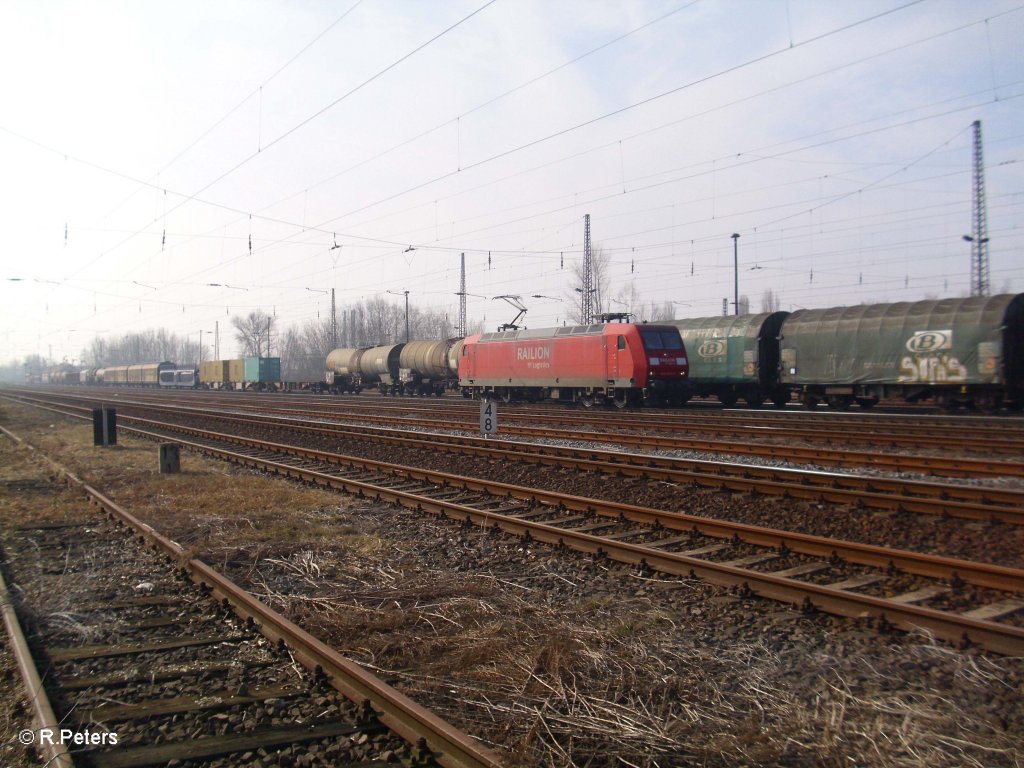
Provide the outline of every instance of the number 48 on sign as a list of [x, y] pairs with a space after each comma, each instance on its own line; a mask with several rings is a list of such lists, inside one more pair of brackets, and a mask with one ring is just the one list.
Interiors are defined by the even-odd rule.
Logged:
[[486, 436], [497, 434], [498, 421], [497, 404], [489, 399], [481, 400], [480, 413], [480, 433]]

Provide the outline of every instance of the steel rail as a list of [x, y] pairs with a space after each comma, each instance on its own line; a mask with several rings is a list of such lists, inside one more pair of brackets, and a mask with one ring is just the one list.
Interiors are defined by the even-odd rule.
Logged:
[[274, 417], [255, 419], [190, 408], [175, 408], [174, 413], [187, 413], [257, 426], [275, 425], [326, 436], [368, 438], [406, 447], [431, 449], [441, 445], [464, 454], [488, 456], [516, 461], [522, 461], [679, 483], [695, 483], [701, 486], [743, 492], [759, 492], [783, 497], [855, 505], [878, 509], [948, 516], [972, 520], [1024, 524], [1024, 492], [975, 486], [955, 486], [930, 482], [857, 476], [791, 468], [775, 468], [699, 460], [661, 458], [592, 449], [580, 449], [438, 434], [407, 433], [399, 436], [391, 430], [369, 427], [338, 427], [316, 423], [301, 424], [289, 419]]
[[[965, 645], [972, 644], [1006, 655], [1024, 655], [1024, 628], [1011, 626], [784, 577], [561, 528], [463, 504], [378, 485], [265, 458], [260, 458], [180, 438], [178, 442], [205, 453], [278, 474], [423, 511], [503, 530], [552, 544], [686, 577], [699, 578], [747, 593], [854, 618], [873, 618], [882, 626], [891, 625], [908, 630], [925, 630], [940, 638]], [[451, 485], [537, 501], [551, 505], [564, 504], [565, 508], [611, 515], [636, 522], [664, 521], [672, 518], [698, 532], [731, 529], [746, 541], [827, 557], [839, 557], [876, 566], [1018, 592], [1024, 590], [1024, 571], [820, 538], [667, 513], [628, 505], [608, 504], [592, 500], [415, 469], [406, 475], [429, 482], [450, 481]], [[322, 457], [324, 453], [250, 440], [269, 452], [287, 450], [297, 456]], [[167, 440], [165, 435], [150, 432], [148, 436]], [[382, 468], [392, 466], [381, 462], [366, 462]], [[229, 443], [246, 439], [225, 436]], [[142, 435], [148, 431], [128, 428]]]
[[[817, 557], [837, 557], [850, 562], [875, 567], [900, 570], [916, 575], [983, 586], [1005, 591], [1024, 592], [1024, 570], [877, 546], [735, 522], [573, 495], [333, 453], [319, 450], [136, 417], [126, 417], [165, 431], [277, 454], [283, 454], [333, 465], [402, 476], [431, 484], [476, 491], [500, 498], [512, 498], [539, 503], [552, 508], [595, 514], [681, 531], [694, 531], [720, 539], [737, 539], [757, 546], [789, 550]], [[227, 454], [233, 460], [243, 455], [150, 430], [121, 425], [121, 429], [159, 440], [170, 439], [201, 451], [213, 451], [216, 455]], [[364, 490], [376, 486], [357, 482], [356, 487]], [[77, 414], [67, 414], [79, 418], [87, 418]]]
[[[414, 745], [422, 738], [438, 764], [455, 768], [492, 768], [503, 765], [500, 756], [337, 652], [266, 605], [198, 559], [188, 558], [183, 548], [134, 516], [122, 507], [57, 463], [47, 457], [48, 461], [62, 474], [69, 486], [82, 491], [90, 502], [139, 533], [150, 544], [180, 564], [194, 582], [207, 587], [218, 600], [226, 600], [241, 619], [253, 621], [265, 637], [273, 643], [284, 642], [293, 652], [297, 660], [316, 674], [327, 673], [331, 684], [347, 697], [357, 702], [368, 700], [381, 723]], [[1, 426], [4, 434], [12, 434]]]
[[55, 715], [53, 708], [46, 694], [37, 668], [14, 608], [13, 602], [2, 574], [0, 574], [0, 609], [14, 659], [22, 679], [32, 713], [32, 743], [47, 765], [56, 768], [73, 768], [74, 762], [67, 748], [59, 738], [42, 739], [43, 730], [55, 735], [59, 733], [61, 726]]
[[[0, 608], [13, 655], [24, 685], [32, 713], [32, 722], [35, 747], [44, 759], [45, 764], [57, 768], [73, 768], [74, 763], [66, 746], [58, 739], [56, 745], [51, 738], [45, 744], [39, 736], [43, 729], [49, 729], [50, 733], [58, 733], [60, 726], [46, 692], [16, 612], [13, 600], [0, 572]], [[4, 435], [19, 445], [27, 446], [20, 436], [0, 427]]]
[[[669, 512], [641, 506], [577, 496], [449, 473], [342, 455], [324, 451], [172, 424], [142, 420], [169, 431], [279, 454], [284, 454], [329, 464], [397, 475], [433, 484], [481, 492], [496, 497], [532, 501], [554, 508], [601, 515], [681, 531], [695, 530], [715, 538], [728, 539], [735, 537], [753, 545], [785, 549], [820, 557], [839, 557], [850, 562], [882, 568], [893, 568], [917, 575], [948, 580], [960, 579], [967, 583], [1007, 591], [1024, 592], [1024, 570], [1008, 567], [982, 564], [956, 558], [912, 552], [735, 522], [718, 520], [679, 512]], [[161, 440], [167, 436], [140, 428], [136, 431]], [[179, 439], [184, 445], [202, 448], [202, 444]]]
[[[898, 432], [886, 425], [872, 425], [870, 417], [847, 415], [848, 419], [856, 418], [857, 432], [851, 432], [849, 423], [836, 424], [832, 418], [819, 415], [814, 426], [786, 424], [796, 418], [803, 419], [801, 414], [776, 415], [780, 423], [751, 424], [747, 414], [726, 416], [714, 413], [687, 414], [679, 411], [608, 413], [575, 410], [558, 413], [543, 412], [513, 404], [506, 411], [506, 419], [547, 424], [586, 424], [596, 428], [623, 427], [630, 429], [645, 428], [671, 434], [678, 432], [690, 433], [696, 429], [714, 434], [794, 437], [818, 441], [825, 439], [847, 442], [852, 439], [873, 444], [886, 443], [896, 446], [931, 445], [939, 447], [974, 447], [990, 451], [1019, 453], [1024, 445], [1024, 434], [979, 436], [978, 425], [922, 425], [913, 421], [896, 425]], [[469, 408], [440, 403], [421, 405], [422, 401], [410, 398], [401, 406], [392, 398], [381, 398], [385, 402], [397, 403], [382, 405], [380, 401], [374, 401], [374, 411], [406, 412], [422, 408], [436, 414], [439, 410], [458, 416], [473, 418], [468, 412]], [[331, 404], [350, 408], [352, 401]], [[752, 420], [763, 420], [767, 412], [762, 412]], [[881, 431], [872, 431], [875, 426]]]
[[226, 421], [262, 427], [273, 425], [317, 435], [373, 440], [418, 449], [432, 449], [440, 445], [461, 453], [594, 471], [620, 476], [644, 477], [655, 480], [742, 492], [756, 492], [782, 497], [860, 506], [868, 508], [952, 517], [985, 522], [996, 521], [1018, 525], [1024, 524], [1024, 492], [975, 486], [956, 486], [931, 482], [859, 476], [791, 468], [766, 467], [702, 460], [670, 458], [599, 450], [491, 440], [446, 434], [401, 433], [376, 427], [340, 427], [320, 422], [300, 422], [286, 417], [268, 417], [254, 418], [189, 406], [139, 405], [133, 403], [132, 408], [205, 418], [211, 416]]
[[[783, 446], [767, 444], [725, 442], [689, 438], [631, 435], [619, 433], [596, 433], [526, 427], [503, 424], [501, 432], [528, 437], [550, 438], [670, 450], [693, 450], [794, 461], [800, 461], [827, 466], [846, 466], [854, 465], [901, 472], [922, 472], [953, 477], [1011, 477], [1024, 476], [1024, 462], [995, 461], [987, 459], [940, 456], [906, 456], [868, 452]], [[388, 417], [359, 413], [346, 413], [344, 418], [369, 423], [475, 432], [476, 424], [453, 425], [451, 421], [439, 419]], [[257, 411], [262, 414], [270, 413], [338, 418], [338, 412], [275, 407], [269, 408], [252, 404], [234, 402], [230, 407], [237, 411]], [[154, 407], [152, 401], [117, 398], [115, 404]], [[78, 401], [96, 402], [97, 398], [79, 394], [61, 394], [60, 398]]]
[[[548, 404], [515, 403], [510, 406], [516, 415], [531, 419], [566, 420], [608, 424], [624, 421], [631, 425], [658, 427], [668, 424], [689, 427], [710, 423], [730, 425], [737, 423], [763, 422], [769, 425], [789, 425], [796, 421], [818, 425], [884, 429], [904, 433], [920, 433], [924, 436], [944, 439], [952, 434], [974, 437], [982, 430], [1005, 434], [1011, 439], [1024, 441], [1024, 419], [1018, 418], [975, 416], [952, 416], [941, 414], [893, 414], [859, 412], [855, 413], [765, 409], [722, 410], [712, 409], [647, 409], [622, 412], [594, 409], [572, 411], [568, 417], [565, 405], [552, 402]], [[433, 399], [387, 397], [367, 392], [356, 398], [347, 397], [314, 401], [318, 407], [337, 406], [342, 408], [370, 406], [376, 410], [404, 411], [419, 409], [457, 414], [475, 409], [475, 404], [458, 398]], [[281, 395], [276, 393], [247, 393], [247, 397], [263, 403], [281, 402]], [[188, 393], [198, 397], [207, 396], [216, 397], [218, 393], [213, 391], [205, 393]], [[294, 398], [303, 394], [291, 392]]]
[[[938, 637], [965, 645], [972, 643], [992, 651], [1009, 655], [1024, 655], [1024, 629], [790, 578], [584, 533], [393, 488], [389, 488], [304, 467], [252, 456], [193, 441], [171, 438], [201, 452], [255, 468], [432, 513], [503, 530], [548, 543], [688, 577], [701, 578], [715, 584], [736, 588], [745, 594], [758, 595], [801, 606], [806, 610], [818, 609], [849, 617], [874, 619], [878, 625], [925, 630]], [[676, 520], [681, 528], [711, 534], [709, 530], [733, 530], [733, 535], [751, 543], [859, 562], [853, 555], [860, 555], [868, 564], [1018, 592], [1024, 587], [1024, 571], [789, 533], [617, 504], [605, 504], [591, 500], [422, 470], [406, 470], [405, 475], [434, 483], [449, 479], [454, 486], [532, 500], [554, 506], [609, 515], [637, 522]], [[282, 451], [301, 457], [331, 457], [346, 464], [402, 469], [382, 462], [350, 461], [345, 457], [231, 436], [222, 436], [225, 441], [236, 444], [248, 442], [271, 454]], [[164, 434], [128, 427], [126, 431], [165, 441]], [[192, 434], [209, 431], [167, 425], [172, 429]]]

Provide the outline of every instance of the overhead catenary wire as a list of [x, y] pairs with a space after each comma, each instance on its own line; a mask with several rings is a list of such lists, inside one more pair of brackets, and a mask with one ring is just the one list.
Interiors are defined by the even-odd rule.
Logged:
[[[264, 238], [261, 231], [261, 237], [258, 241], [254, 239], [252, 246], [252, 252], [255, 253], [265, 248], [269, 250], [271, 248], [276, 247], [276, 244], [283, 244], [286, 239], [279, 237], [279, 233], [274, 233]], [[534, 231], [524, 228], [523, 232], [526, 238], [533, 239], [537, 239], [539, 247], [538, 252], [545, 250], [551, 251], [552, 240], [543, 240], [541, 228], [539, 228]], [[446, 246], [450, 248], [460, 248], [465, 243], [453, 241], [452, 237], [446, 237], [447, 233], [443, 231], [440, 233], [441, 237], [438, 241], [438, 246]], [[501, 244], [506, 247], [498, 248], [489, 248], [486, 250], [492, 250], [496, 253], [503, 252], [509, 252], [515, 249], [508, 244]], [[619, 184], [626, 183], [625, 174], [621, 166], [621, 153], [620, 156], [620, 175]], [[379, 249], [371, 246], [367, 246], [371, 250], [366, 254], [367, 258], [372, 258], [373, 253]], [[628, 238], [628, 233], [625, 228], [620, 232], [615, 232], [622, 238]], [[287, 226], [288, 216], [277, 217], [281, 222]], [[465, 232], [461, 233], [455, 231], [452, 235], [457, 238], [465, 236]], [[410, 238], [402, 237], [394, 237], [395, 241], [408, 241]], [[556, 229], [557, 225], [554, 226], [545, 224], [547, 230], [552, 231]], [[425, 250], [418, 256], [429, 256], [430, 251]], [[646, 253], [651, 250], [646, 243], [642, 248]], [[275, 283], [284, 278], [279, 276], [271, 281]], [[646, 232], [650, 230], [637, 228], [635, 231], [640, 232]], [[741, 212], [747, 208], [737, 206], [736, 210]], [[479, 240], [472, 244], [481, 247], [481, 241]], [[482, 233], [486, 236], [488, 228], [484, 227]], [[827, 189], [823, 193], [830, 194], [831, 190]], [[435, 231], [435, 239], [438, 239], [438, 233]], [[317, 247], [313, 245], [304, 246], [302, 247]], [[437, 221], [435, 217], [435, 229], [436, 231]], [[677, 239], [673, 236], [670, 240], [674, 241]], [[312, 233], [315, 238], [316, 234], [314, 230]], [[483, 216], [487, 214], [481, 214], [477, 217]], [[632, 182], [629, 182], [630, 187], [632, 187]], [[442, 199], [435, 196], [434, 199]], [[621, 234], [621, 232], [627, 232], [627, 234]], [[636, 251], [641, 252], [640, 247]], [[459, 224], [463, 223], [461, 218]], [[151, 240], [148, 242], [152, 243], [155, 241]], [[683, 236], [683, 240], [688, 239]], [[634, 247], [632, 246], [623, 246], [626, 247]], [[411, 241], [415, 242], [415, 238]], [[239, 252], [235, 251], [236, 255]], [[620, 138], [618, 141], [621, 142]], [[820, 219], [818, 223], [820, 224]]]

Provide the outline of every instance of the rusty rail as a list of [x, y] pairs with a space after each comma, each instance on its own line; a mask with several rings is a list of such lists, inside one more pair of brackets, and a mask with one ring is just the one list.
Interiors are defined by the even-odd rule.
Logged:
[[[104, 495], [40, 452], [43, 457], [63, 475], [68, 485], [83, 492], [89, 501], [138, 532], [153, 546], [178, 562], [195, 583], [205, 585], [218, 600], [227, 600], [236, 614], [243, 619], [254, 621], [263, 635], [275, 643], [283, 641], [291, 648], [297, 660], [312, 671], [326, 673], [331, 684], [344, 695], [358, 702], [368, 699], [381, 723], [414, 745], [422, 739], [438, 764], [455, 768], [495, 768], [502, 765], [500, 756], [337, 652], [264, 604], [198, 559], [188, 559], [180, 546], [137, 518]], [[0, 431], [13, 437], [13, 433], [0, 426]]]

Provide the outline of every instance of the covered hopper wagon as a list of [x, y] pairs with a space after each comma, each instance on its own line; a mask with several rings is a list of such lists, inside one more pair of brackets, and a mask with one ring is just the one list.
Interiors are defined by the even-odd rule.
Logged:
[[855, 402], [867, 408], [884, 398], [899, 398], [910, 402], [931, 400], [948, 409], [971, 406], [993, 411], [1004, 405], [1019, 410], [1024, 398], [1024, 294], [850, 306], [793, 312], [783, 323], [780, 334], [780, 382], [794, 390], [808, 408], [825, 401], [834, 408], [844, 408]]
[[741, 397], [749, 406], [756, 407], [770, 399], [777, 407], [783, 407], [790, 399], [790, 390], [779, 382], [778, 338], [783, 321], [789, 316], [786, 311], [751, 315], [719, 316], [669, 321], [679, 329], [689, 356], [689, 378], [693, 394], [702, 397], [715, 396], [725, 407], [732, 407]]

